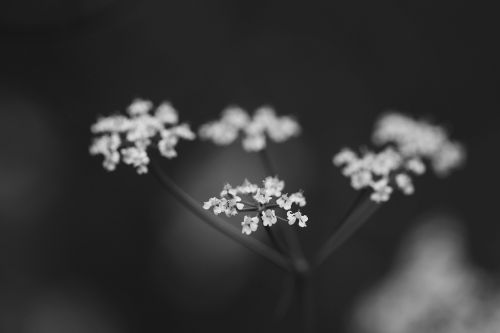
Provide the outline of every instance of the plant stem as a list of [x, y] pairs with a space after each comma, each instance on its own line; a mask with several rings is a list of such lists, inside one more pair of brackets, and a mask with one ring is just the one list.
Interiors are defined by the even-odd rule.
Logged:
[[[309, 262], [305, 256], [303, 250], [296, 233], [294, 231], [287, 228], [284, 232], [284, 234], [290, 249], [290, 255], [294, 264], [294, 278], [299, 300], [299, 305], [302, 315], [302, 324], [304, 333], [312, 333], [314, 330], [314, 300], [311, 277], [312, 277], [312, 271]], [[277, 174], [267, 150], [263, 149], [259, 154], [263, 164], [268, 174], [274, 176]], [[288, 220], [278, 216], [279, 219], [288, 222]]]
[[257, 206], [256, 204], [250, 203], [246, 201], [242, 200], [240, 202], [247, 206], [256, 208]]
[[255, 207], [251, 207], [249, 208], [236, 209], [239, 211], [237, 212], [258, 212], [258, 209]]
[[292, 303], [293, 299], [294, 292], [294, 288], [296, 281], [295, 275], [285, 275], [285, 279], [282, 287], [283, 287], [281, 295], [277, 303], [275, 311], [275, 318], [278, 320], [282, 320], [285, 316], [287, 311]]
[[318, 267], [346, 241], [353, 235], [355, 231], [359, 229], [377, 210], [382, 205], [370, 199], [369, 192], [367, 191], [361, 193], [342, 221], [339, 229], [332, 234], [319, 251], [313, 266]]
[[241, 235], [239, 231], [232, 227], [224, 221], [214, 216], [207, 214], [198, 201], [194, 199], [184, 191], [167, 175], [162, 171], [157, 161], [153, 158], [151, 162], [152, 166], [152, 173], [155, 177], [171, 195], [189, 210], [203, 221], [225, 235], [279, 267], [286, 271], [291, 271], [292, 267], [290, 261], [280, 253], [255, 239]]
[[264, 227], [265, 229], [267, 234], [276, 250], [283, 254], [286, 254], [286, 246], [285, 246], [280, 242], [272, 231], [270, 226], [266, 226]]
[[273, 164], [268, 152], [267, 149], [262, 149], [264, 150], [259, 151], [259, 156], [264, 166], [266, 173], [268, 173], [268, 176], [276, 176], [276, 169]]
[[[268, 152], [267, 149], [262, 149], [264, 150], [259, 151], [259, 156], [266, 172], [269, 176], [276, 176], [276, 171], [270, 157]], [[275, 204], [273, 205], [269, 205], [265, 208], [274, 208], [279, 206]], [[290, 249], [291, 251], [300, 252], [301, 252], [301, 249], [293, 249], [295, 250]], [[289, 242], [287, 242], [288, 247], [290, 247], [291, 246]], [[276, 235], [273, 235], [274, 238], [277, 239]], [[274, 233], [274, 232], [270, 230], [270, 233]], [[286, 230], [284, 234], [288, 233]], [[296, 237], [295, 233], [294, 236]], [[294, 243], [297, 244], [297, 242]]]
[[299, 275], [297, 283], [298, 289], [299, 303], [301, 310], [302, 314], [302, 328], [304, 333], [310, 333], [314, 332], [315, 328], [314, 313], [314, 297], [312, 285], [312, 276], [309, 272], [303, 275]]

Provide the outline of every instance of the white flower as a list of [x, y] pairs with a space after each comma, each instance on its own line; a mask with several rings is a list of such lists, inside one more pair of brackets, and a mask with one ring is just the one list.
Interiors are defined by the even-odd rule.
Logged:
[[283, 142], [300, 134], [301, 130], [300, 126], [297, 121], [288, 116], [278, 117], [275, 112], [271, 107], [267, 106], [260, 107], [252, 117], [240, 107], [233, 106], [224, 110], [220, 119], [216, 121], [212, 121], [205, 124], [200, 127], [199, 131], [200, 139], [209, 140], [218, 145], [227, 145], [235, 141], [241, 132], [243, 136], [242, 141], [243, 148], [247, 151], [252, 152], [260, 151], [266, 147], [268, 137], [275, 142]]
[[134, 166], [139, 174], [147, 173], [148, 169], [149, 158], [145, 150], [138, 147], [131, 147], [127, 148], [121, 149], [122, 158], [124, 163], [130, 165]]
[[398, 152], [393, 149], [389, 147], [377, 154], [373, 155], [373, 159], [371, 162], [371, 170], [375, 175], [382, 176], [387, 176], [393, 171], [400, 167], [403, 160], [402, 156]]
[[282, 208], [286, 210], [290, 210], [293, 202], [287, 194], [283, 194], [281, 197], [276, 200], [276, 202], [280, 208]]
[[350, 177], [352, 187], [357, 190], [369, 187], [374, 191], [371, 196], [372, 200], [378, 202], [388, 201], [393, 190], [389, 180], [391, 175], [397, 171], [402, 174], [406, 172], [405, 167], [404, 159], [397, 151], [390, 147], [389, 147], [378, 153], [366, 150], [359, 156], [349, 150], [344, 149], [334, 157], [333, 162], [338, 166], [343, 168], [342, 172], [345, 176]]
[[247, 179], [245, 179], [244, 183], [236, 188], [238, 193], [247, 194], [252, 194], [256, 193], [259, 188], [256, 184], [254, 184], [250, 183]]
[[435, 173], [440, 176], [445, 176], [453, 169], [463, 164], [465, 159], [465, 148], [460, 144], [449, 140], [447, 133], [443, 128], [424, 121], [418, 121], [401, 114], [393, 112], [382, 115], [376, 124], [373, 136], [374, 143], [385, 147], [382, 151], [376, 152], [364, 149], [360, 155], [349, 149], [345, 148], [335, 155], [333, 159], [333, 164], [342, 168], [342, 174], [350, 178], [352, 187], [356, 189], [371, 188], [373, 192], [370, 198], [377, 202], [387, 202], [395, 187], [407, 195], [414, 193], [415, 189], [410, 175], [423, 175], [426, 170], [425, 161], [429, 162]]
[[383, 178], [378, 181], [372, 183], [371, 186], [373, 190], [373, 192], [370, 197], [372, 200], [378, 203], [388, 201], [393, 191], [393, 188], [389, 186], [387, 178]]
[[211, 122], [201, 126], [199, 130], [199, 134], [200, 138], [206, 140], [210, 139], [217, 145], [229, 145], [237, 139], [238, 135], [238, 129], [231, 124], [226, 123], [222, 122]]
[[298, 225], [301, 227], [306, 227], [306, 222], [308, 221], [308, 217], [306, 215], [302, 215], [300, 211], [298, 211], [294, 213], [288, 210], [287, 215], [289, 225], [293, 225], [298, 219]]
[[249, 124], [251, 120], [250, 117], [245, 110], [237, 106], [231, 106], [227, 108], [222, 112], [222, 116], [223, 122], [235, 127], [236, 128], [241, 129], [239, 128], [243, 128], [248, 124]]
[[244, 208], [242, 207], [244, 206], [238, 202], [241, 200], [237, 200], [240, 198], [231, 198], [229, 199], [225, 198], [221, 198], [218, 208], [222, 214], [223, 211], [228, 217], [237, 215], [238, 213], [238, 209]]
[[228, 195], [232, 197], [236, 196], [238, 192], [237, 189], [231, 188], [233, 187], [229, 184], [225, 184], [222, 191], [221, 191], [220, 195], [221, 197], [225, 196], [229, 196]]
[[209, 201], [204, 202], [203, 208], [207, 210], [218, 205], [220, 201], [218, 198], [213, 197], [208, 200]]
[[292, 204], [296, 204], [302, 207], [306, 205], [306, 200], [302, 192], [300, 190], [299, 192], [293, 193], [289, 196], [288, 194], [284, 194], [276, 200], [276, 202], [280, 208], [282, 208], [286, 210], [290, 210], [292, 205]]
[[161, 155], [165, 157], [170, 159], [176, 157], [177, 155], [175, 148], [178, 142], [178, 138], [174, 133], [172, 130], [166, 129], [161, 132], [161, 139], [158, 143], [158, 148]]
[[267, 204], [273, 198], [266, 192], [268, 191], [264, 188], [259, 188], [256, 193], [253, 197], [258, 203], [263, 204]]
[[351, 149], [345, 148], [342, 149], [342, 150], [333, 157], [333, 164], [336, 166], [341, 166], [345, 164], [350, 164], [357, 160], [358, 158], [355, 152], [354, 153]]
[[359, 170], [361, 171], [352, 174], [351, 177], [351, 185], [354, 189], [358, 190], [366, 187], [370, 185], [373, 181], [372, 172], [369, 170]]
[[244, 204], [240, 202], [241, 200], [242, 199], [238, 196], [234, 196], [234, 197], [228, 200], [229, 204], [229, 205], [231, 208], [231, 215], [235, 215], [238, 213], [237, 210], [240, 210], [244, 208]]
[[104, 158], [103, 165], [104, 168], [109, 171], [113, 171], [116, 167], [120, 160], [120, 155], [118, 151], [121, 141], [119, 135], [115, 134], [109, 135], [103, 135], [95, 139], [89, 150], [91, 155], [103, 155]]
[[441, 175], [446, 175], [453, 169], [462, 165], [465, 158], [465, 149], [459, 144], [450, 141], [446, 130], [442, 127], [430, 123], [426, 121], [416, 120], [402, 114], [394, 112], [390, 112], [382, 115], [377, 122], [375, 128], [373, 135], [373, 140], [375, 144], [380, 145], [393, 144], [403, 157], [407, 159], [414, 157], [421, 158], [429, 160], [436, 174]]
[[288, 116], [284, 116], [278, 119], [280, 121], [276, 121], [273, 126], [268, 128], [268, 134], [271, 139], [276, 142], [283, 142], [287, 140], [291, 137], [298, 136], [301, 131], [300, 127], [296, 120]]
[[461, 144], [454, 142], [447, 142], [441, 146], [438, 152], [432, 158], [432, 166], [434, 170], [438, 176], [447, 176], [451, 171], [453, 169], [464, 164], [466, 155], [465, 148]]
[[242, 141], [243, 149], [249, 152], [255, 152], [263, 150], [266, 146], [266, 138], [264, 135], [260, 134], [254, 134], [250, 135], [247, 135]]
[[159, 120], [161, 122], [167, 124], [177, 124], [179, 120], [178, 113], [169, 102], [162, 102], [156, 109], [155, 114], [155, 118]]
[[130, 119], [122, 115], [118, 115], [113, 115], [106, 117], [99, 117], [96, 123], [91, 126], [91, 132], [95, 134], [108, 133], [121, 133], [127, 131], [130, 127]]
[[151, 101], [140, 99], [134, 99], [127, 109], [128, 114], [132, 116], [135, 116], [147, 114], [152, 109], [153, 105]]
[[[217, 204], [214, 207], [213, 211], [215, 215], [218, 215], [227, 211], [227, 199], [225, 198], [221, 198], [223, 199], [218, 200]], [[229, 212], [225, 214], [227, 215], [231, 215], [231, 212]]]
[[279, 180], [279, 178], [275, 177], [266, 177], [264, 180], [264, 187], [266, 190], [267, 195], [274, 196], [278, 197], [281, 196], [281, 192], [284, 188], [284, 181]]
[[270, 209], [268, 209], [262, 212], [262, 217], [263, 225], [266, 226], [271, 226], [277, 222], [277, 218], [274, 210]]
[[152, 102], [136, 98], [127, 109], [127, 115], [112, 115], [108, 117], [99, 117], [96, 123], [91, 128], [92, 133], [97, 135], [90, 148], [90, 154], [95, 155], [104, 155], [104, 167], [108, 170], [114, 170], [122, 158], [125, 164], [133, 165], [139, 174], [147, 173], [149, 160], [147, 152], [151, 146], [156, 147], [161, 155], [170, 159], [178, 156], [175, 148], [180, 139], [192, 140], [196, 137], [187, 124], [178, 124], [178, 113], [169, 102], [164, 102], [152, 113], [153, 106]]
[[409, 195], [413, 194], [415, 190], [414, 189], [413, 183], [411, 178], [406, 174], [402, 173], [397, 175], [396, 174], [395, 181], [397, 185], [401, 190], [404, 194]]
[[257, 230], [258, 226], [258, 221], [259, 221], [258, 217], [254, 217], [244, 216], [244, 220], [245, 221], [241, 222], [242, 228], [242, 233], [249, 235]]
[[418, 175], [421, 175], [425, 173], [426, 169], [424, 162], [419, 158], [415, 157], [406, 161], [405, 166], [408, 170]]
[[154, 118], [149, 115], [141, 115], [134, 118], [130, 119], [130, 123], [128, 131], [125, 134], [126, 140], [133, 143], [137, 141], [144, 141], [149, 140], [155, 136], [158, 132], [162, 130], [163, 125], [158, 121]]
[[181, 138], [187, 140], [194, 140], [196, 137], [195, 133], [191, 130], [188, 124], [184, 123], [177, 126], [171, 128], [171, 131], [179, 138]]
[[290, 198], [291, 202], [300, 206], [300, 207], [304, 207], [306, 205], [306, 201], [305, 196], [304, 196], [302, 191], [301, 191], [290, 194]]
[[[277, 223], [278, 219], [287, 220], [282, 217], [278, 216], [275, 208], [279, 207], [287, 212], [288, 220], [290, 224], [294, 223], [298, 220], [299, 227], [305, 227], [308, 217], [299, 212], [295, 213], [290, 217], [292, 205], [297, 205], [301, 207], [306, 206], [306, 200], [302, 191], [293, 193], [289, 196], [282, 193], [286, 184], [277, 177], [266, 177], [262, 182], [262, 187], [252, 183], [246, 179], [241, 185], [234, 187], [229, 184], [225, 184], [220, 194], [220, 198], [213, 197], [203, 203], [203, 208], [207, 210], [213, 209], [214, 214], [218, 215], [224, 213], [229, 217], [237, 215], [242, 211], [249, 212], [255, 212], [257, 215], [251, 225], [249, 218], [245, 217], [243, 232], [248, 234], [253, 231], [251, 226], [255, 224], [255, 229], [260, 217], [264, 226], [271, 226]], [[290, 223], [291, 218], [293, 223]]]

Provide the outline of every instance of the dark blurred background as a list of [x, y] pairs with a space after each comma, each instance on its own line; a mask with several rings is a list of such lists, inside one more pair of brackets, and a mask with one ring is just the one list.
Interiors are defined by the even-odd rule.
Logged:
[[[90, 127], [98, 115], [124, 109], [135, 96], [159, 101], [169, 100], [194, 127], [214, 118], [229, 104], [238, 104], [250, 111], [263, 104], [272, 104], [280, 113], [296, 115], [305, 129], [302, 138], [269, 148], [289, 191], [304, 188], [308, 199], [309, 227], [300, 234], [309, 255], [313, 254], [355, 195], [348, 183], [330, 163], [332, 155], [345, 145], [355, 147], [368, 142], [374, 119], [385, 109], [395, 109], [436, 120], [449, 128], [453, 137], [465, 143], [469, 153], [467, 166], [443, 181], [430, 174], [417, 180], [417, 193], [411, 197], [396, 196], [320, 270], [316, 282], [318, 328], [323, 332], [344, 332], [355, 300], [387, 274], [405, 233], [423, 217], [437, 212], [458, 219], [466, 231], [467, 252], [472, 263], [495, 279], [500, 266], [498, 210], [499, 75], [498, 28], [497, 12], [478, 3], [421, 1], [336, 1], [314, 2], [229, 1], [3, 0], [0, 5], [0, 332], [200, 332], [295, 332], [298, 327], [298, 308], [294, 303], [285, 318], [275, 321], [272, 315], [284, 283], [282, 272], [230, 241], [211, 231], [168, 197], [150, 176], [137, 176], [131, 168], [121, 167], [111, 175], [104, 171], [98, 159], [89, 157]], [[243, 153], [238, 144], [225, 149], [196, 141], [179, 145], [179, 158], [164, 164], [167, 171], [201, 201], [218, 192], [226, 180], [237, 184], [246, 177], [256, 181], [264, 175], [256, 155]]]

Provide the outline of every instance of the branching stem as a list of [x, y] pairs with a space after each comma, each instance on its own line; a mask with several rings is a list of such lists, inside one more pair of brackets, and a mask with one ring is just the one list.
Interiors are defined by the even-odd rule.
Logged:
[[177, 185], [168, 175], [163, 172], [157, 161], [153, 158], [151, 162], [152, 166], [152, 173], [164, 188], [177, 200], [189, 210], [203, 221], [220, 232], [272, 263], [286, 271], [292, 271], [293, 268], [289, 260], [280, 253], [264, 244], [254, 238], [244, 236], [236, 229], [223, 220], [206, 212], [198, 201], [194, 199]]
[[382, 204], [377, 203], [370, 199], [369, 191], [363, 191], [355, 201], [353, 205], [342, 220], [339, 229], [335, 231], [319, 250], [314, 263], [314, 267], [318, 267], [322, 264], [346, 241], [374, 214], [381, 205]]

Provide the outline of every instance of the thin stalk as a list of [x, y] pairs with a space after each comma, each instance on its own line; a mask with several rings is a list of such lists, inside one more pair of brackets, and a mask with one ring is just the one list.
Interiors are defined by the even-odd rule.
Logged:
[[151, 162], [152, 166], [152, 173], [164, 188], [177, 200], [195, 215], [209, 225], [230, 238], [279, 267], [286, 271], [291, 271], [292, 269], [290, 261], [280, 253], [255, 239], [251, 237], [242, 236], [239, 231], [232, 227], [224, 221], [212, 215], [207, 214], [198, 201], [194, 199], [177, 185], [171, 178], [162, 171], [157, 161], [153, 158]]
[[265, 170], [269, 177], [270, 176], [276, 176], [276, 169], [271, 159], [267, 150], [268, 149], [264, 149], [260, 151], [259, 152], [259, 156], [263, 164]]
[[363, 193], [362, 196], [357, 199], [354, 207], [350, 209], [348, 213], [342, 222], [339, 229], [335, 232], [332, 235], [325, 243], [319, 251], [314, 263], [317, 268], [346, 241], [374, 214], [381, 205], [371, 200], [369, 195]]
[[257, 208], [253, 207], [249, 208], [245, 208], [237, 209], [239, 213], [240, 212], [257, 212], [258, 210]]
[[[314, 300], [311, 277], [312, 277], [312, 271], [309, 262], [306, 258], [296, 233], [287, 228], [284, 232], [284, 234], [290, 249], [290, 254], [294, 264], [294, 276], [295, 284], [299, 300], [299, 306], [301, 310], [303, 331], [305, 333], [312, 333], [314, 330]], [[260, 157], [265, 168], [268, 174], [274, 176], [276, 175], [276, 171], [269, 155], [266, 149], [260, 151]], [[281, 220], [288, 222], [288, 220], [281, 217], [277, 217]]]
[[[290, 236], [290, 231], [285, 229], [284, 233], [287, 240], [287, 244], [290, 249], [291, 253], [293, 257], [297, 258], [297, 254], [303, 258], [303, 254], [302, 249], [299, 242], [296, 234], [292, 232], [293, 236]], [[276, 170], [267, 150], [268, 149], [264, 149], [259, 152], [259, 156], [267, 174], [271, 176], [276, 176]], [[290, 242], [291, 237], [296, 239], [292, 242]], [[267, 208], [272, 208], [273, 206], [277, 206], [279, 205], [274, 205]]]
[[277, 303], [275, 313], [275, 317], [278, 321], [282, 320], [285, 316], [292, 303], [293, 299], [295, 283], [296, 283], [296, 279], [294, 275], [285, 275], [284, 279], [285, 278], [281, 295]]
[[242, 203], [247, 206], [257, 208], [257, 205], [252, 203], [246, 202], [248, 201], [241, 200], [240, 203]]
[[[304, 254], [301, 247], [299, 240], [297, 236], [294, 231], [289, 230], [285, 230], [288, 232], [284, 232], [285, 237], [286, 241], [290, 248], [290, 254], [292, 258], [296, 261], [300, 261], [305, 262], [307, 265], [308, 263]], [[288, 219], [286, 219], [280, 216], [276, 216], [278, 220], [288, 223]]]
[[310, 333], [314, 332], [315, 328], [314, 303], [314, 297], [312, 285], [312, 278], [310, 274], [307, 274], [299, 276], [297, 286], [298, 284], [298, 289], [299, 303], [301, 311], [302, 319], [302, 328], [304, 333]]
[[[314, 308], [314, 300], [312, 284], [312, 278], [313, 272], [308, 261], [303, 252], [299, 241], [294, 232], [285, 232], [285, 236], [289, 245], [290, 243], [291, 255], [294, 260], [295, 273], [294, 276], [296, 291], [298, 296], [299, 306], [302, 318], [302, 326], [303, 332], [307, 333], [314, 332], [315, 323]], [[279, 217], [280, 220], [287, 221], [286, 219]]]
[[277, 239], [275, 235], [272, 231], [270, 226], [264, 226], [265, 230], [271, 242], [276, 250], [283, 254], [286, 254], [286, 246], [285, 246]]

